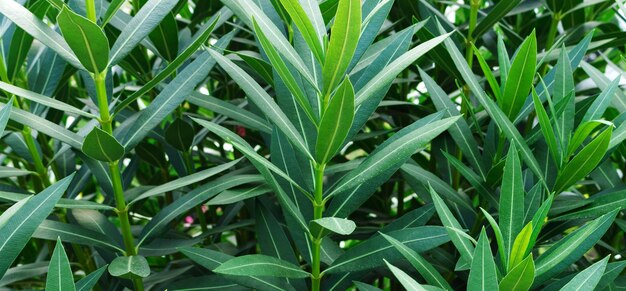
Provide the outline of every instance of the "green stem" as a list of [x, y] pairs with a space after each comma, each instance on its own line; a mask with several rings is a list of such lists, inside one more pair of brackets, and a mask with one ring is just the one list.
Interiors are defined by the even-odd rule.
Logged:
[[88, 19], [95, 23], [97, 22], [97, 19], [95, 5], [95, 1], [93, 0], [85, 0], [86, 11], [86, 15]]
[[[314, 219], [318, 219], [322, 218], [324, 209], [323, 190], [323, 183], [325, 164], [317, 164], [315, 167], [315, 190], [313, 207], [314, 205]], [[321, 267], [320, 252], [321, 254], [321, 238], [313, 237], [312, 240], [312, 248], [311, 252], [312, 256], [311, 287], [311, 290], [316, 291], [320, 291], [321, 279], [322, 275], [320, 271]]]
[[[135, 247], [134, 240], [131, 230], [131, 226], [127, 206], [125, 201], [124, 192], [122, 184], [121, 172], [119, 166], [119, 161], [115, 161], [108, 164], [111, 175], [114, 193], [114, 197], [116, 202], [116, 211], [120, 222], [120, 226], [126, 251], [125, 256], [132, 256], [137, 255], [137, 251]], [[100, 114], [100, 123], [104, 131], [111, 135], [113, 134], [111, 117], [109, 112], [107, 95], [106, 90], [106, 72], [104, 73], [99, 73], [94, 75], [94, 80], [96, 88], [97, 97]], [[132, 279], [135, 289], [140, 291], [144, 290], [142, 279]]]
[[48, 178], [48, 174], [47, 169], [44, 165], [41, 157], [38, 150], [34, 139], [31, 134], [31, 129], [28, 127], [24, 127], [22, 134], [25, 140], [25, 142], [33, 160], [34, 165], [38, 176], [38, 183], [42, 188], [37, 190], [40, 191], [44, 188], [49, 187], [51, 184]]

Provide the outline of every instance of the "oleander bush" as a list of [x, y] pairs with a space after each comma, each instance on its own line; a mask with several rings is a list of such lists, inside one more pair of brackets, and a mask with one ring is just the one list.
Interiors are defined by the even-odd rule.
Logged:
[[626, 69], [626, 4], [621, 0], [137, 0], [0, 0], [0, 290], [489, 290], [621, 290], [626, 288], [626, 217], [626, 96], [621, 78]]

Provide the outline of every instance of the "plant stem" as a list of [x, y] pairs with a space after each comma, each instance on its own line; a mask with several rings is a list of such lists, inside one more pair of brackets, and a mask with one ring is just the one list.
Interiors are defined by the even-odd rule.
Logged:
[[85, 0], [86, 14], [87, 18], [96, 24], [97, 20], [95, 5], [95, 1], [93, 0]]
[[[546, 41], [545, 48], [546, 52], [547, 51], [553, 46], [555, 38], [556, 38], [557, 28], [562, 16], [560, 11], [555, 13], [554, 13], [553, 17], [552, 17], [550, 26]], [[545, 75], [547, 71], [548, 68], [547, 63], [544, 63], [540, 71], [541, 75]]]
[[[126, 256], [130, 256], [137, 255], [137, 251], [134, 244], [134, 239], [131, 230], [131, 226], [123, 190], [119, 161], [115, 161], [110, 163], [109, 164], [109, 169], [111, 174], [116, 205], [116, 210], [120, 223], [121, 230], [126, 251]], [[93, 79], [95, 83], [98, 103], [100, 114], [100, 123], [103, 130], [109, 134], [113, 134], [111, 117], [109, 112], [106, 88], [106, 72], [104, 73], [95, 74]], [[135, 289], [140, 291], [144, 290], [142, 279], [132, 279]]]
[[[324, 209], [323, 192], [323, 180], [324, 176], [325, 164], [315, 164], [315, 185], [314, 204], [313, 202], [314, 210], [314, 219], [318, 219], [322, 218]], [[311, 290], [316, 291], [320, 291], [321, 279], [322, 275], [320, 269], [321, 238], [314, 237], [312, 240], [312, 248], [311, 252], [312, 258], [311, 285]]]

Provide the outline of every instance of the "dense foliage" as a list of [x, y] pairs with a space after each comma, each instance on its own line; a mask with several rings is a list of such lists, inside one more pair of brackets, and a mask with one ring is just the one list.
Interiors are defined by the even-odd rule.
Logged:
[[626, 288], [625, 233], [626, 183], [626, 94], [620, 86], [626, 65], [626, 4], [621, 0], [163, 0], [0, 0], [0, 290], [27, 289], [64, 290], [381, 290], [618, 290]]

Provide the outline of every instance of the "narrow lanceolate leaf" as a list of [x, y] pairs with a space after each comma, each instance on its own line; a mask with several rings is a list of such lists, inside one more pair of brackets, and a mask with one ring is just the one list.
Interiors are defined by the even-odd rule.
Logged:
[[150, 269], [146, 258], [142, 256], [135, 255], [133, 256], [121, 256], [114, 259], [111, 263], [108, 268], [109, 273], [114, 277], [118, 277], [130, 279], [137, 278], [144, 278], [150, 275]]
[[236, 257], [221, 264], [214, 272], [227, 275], [248, 276], [264, 276], [290, 278], [305, 278], [310, 276], [309, 272], [304, 271], [297, 266], [283, 260], [268, 256], [262, 255], [246, 255], [244, 256]]
[[472, 291], [477, 290], [485, 291], [498, 290], [498, 282], [495, 263], [493, 257], [490, 247], [488, 238], [485, 229], [483, 228], [479, 238], [478, 243], [474, 252], [468, 280], [468, 290]]
[[240, 123], [249, 128], [267, 133], [272, 133], [272, 128], [264, 118], [228, 102], [208, 95], [204, 95], [198, 92], [193, 92], [187, 97], [187, 101], [198, 106], [205, 108], [228, 117]]
[[123, 146], [111, 135], [95, 126], [90, 133], [86, 136], [82, 146], [82, 151], [90, 157], [100, 161], [109, 162], [113, 162], [118, 160], [124, 156], [125, 150]]
[[311, 233], [315, 234], [318, 233], [322, 233], [326, 230], [342, 235], [348, 235], [352, 233], [356, 228], [356, 224], [351, 220], [343, 218], [327, 217], [316, 219], [317, 220], [312, 220], [310, 224]]
[[602, 277], [607, 266], [607, 262], [610, 257], [609, 255], [600, 261], [595, 263], [579, 273], [573, 278], [564, 286], [559, 290], [563, 291], [567, 291], [574, 290], [572, 291], [587, 290], [594, 290], [600, 281]]
[[[57, 109], [63, 111], [92, 119], [98, 118], [96, 115], [86, 112], [75, 107], [47, 96], [42, 95], [38, 93], [34, 92], [0, 81], [0, 89], [9, 93], [14, 94], [28, 100], [44, 105], [48, 107]], [[12, 102], [7, 103], [12, 105]]]
[[508, 269], [510, 269], [522, 262], [522, 260], [526, 257], [528, 249], [532, 247], [531, 243], [532, 241], [532, 236], [534, 227], [532, 222], [530, 222], [518, 233], [512, 245], [510, 252], [510, 257], [508, 263]]
[[552, 246], [544, 253], [539, 256], [536, 260], [536, 284], [544, 282], [552, 276], [559, 273], [565, 269], [571, 264], [581, 258], [604, 234], [611, 225], [619, 211], [615, 210], [588, 223], [582, 227], [569, 234]]
[[438, 215], [444, 226], [448, 227], [446, 230], [452, 242], [461, 255], [461, 258], [467, 262], [471, 262], [473, 257], [474, 251], [474, 247], [471, 242], [471, 241], [461, 235], [457, 232], [450, 230], [450, 228], [458, 229], [462, 229], [461, 225], [451, 212], [448, 207], [435, 191], [430, 186], [430, 194], [434, 204], [437, 210]]
[[300, 32], [319, 63], [323, 65], [324, 59], [324, 53], [321, 42], [322, 40], [318, 35], [315, 28], [312, 23], [303, 6], [298, 0], [279, 0], [291, 18], [293, 22]]
[[258, 25], [256, 21], [253, 18], [253, 25], [257, 37], [268, 57], [274, 69], [283, 81], [285, 85], [293, 95], [300, 106], [313, 124], [317, 124], [317, 116], [314, 112], [312, 107], [302, 88], [298, 84], [294, 76], [272, 44]]
[[144, 4], [134, 17], [129, 21], [116, 40], [112, 47], [108, 56], [109, 61], [109, 65], [115, 65], [121, 60], [145, 38], [149, 35], [165, 16], [169, 14], [171, 9], [175, 6], [178, 1], [174, 0], [150, 0], [145, 4]]
[[238, 84], [246, 94], [265, 114], [287, 137], [297, 149], [306, 154], [313, 160], [307, 146], [293, 124], [289, 120], [285, 114], [265, 90], [258, 85], [249, 75], [231, 61], [225, 57], [211, 49], [208, 51], [220, 65]]
[[507, 254], [510, 254], [515, 237], [522, 227], [524, 215], [524, 193], [522, 172], [522, 168], [519, 159], [516, 147], [512, 144], [507, 155], [502, 181], [500, 194], [499, 215], [499, 225], [502, 232], [504, 245]]
[[108, 265], [105, 265], [76, 282], [75, 286], [77, 291], [87, 291], [92, 290], [94, 286], [98, 283], [98, 281], [102, 275], [107, 269]]
[[499, 284], [499, 290], [522, 291], [530, 290], [531, 286], [534, 281], [534, 275], [535, 269], [534, 262], [532, 256], [528, 256], [519, 264], [511, 269], [504, 277]]
[[346, 77], [330, 101], [322, 116], [319, 128], [319, 132], [316, 144], [316, 159], [318, 163], [323, 164], [329, 161], [342, 146], [352, 125], [354, 114], [354, 90], [348, 77]]
[[351, 62], [358, 43], [361, 30], [361, 0], [339, 0], [339, 4], [331, 31], [331, 36], [326, 56], [322, 70], [325, 100], [327, 101], [335, 87], [340, 83], [343, 78], [347, 68]]
[[406, 290], [426, 290], [420, 284], [403, 271], [389, 263], [386, 259], [383, 259], [385, 263], [392, 272], [394, 275]]
[[[69, 185], [75, 175], [72, 174], [49, 187], [22, 204], [21, 207], [14, 212], [7, 212], [0, 217], [0, 221], [5, 220], [4, 226], [0, 227], [0, 256], [3, 260], [0, 260], [0, 277], [4, 274], [27, 243], [39, 224], [46, 218]], [[2, 217], [5, 215], [12, 215], [9, 217]]]
[[1, 110], [0, 108], [0, 136], [4, 136], [4, 131], [9, 120], [11, 115], [11, 109], [14, 102], [14, 101], [13, 97], [8, 101], [7, 105], [3, 105]]
[[0, 5], [0, 13], [9, 19], [22, 29], [39, 41], [47, 47], [53, 50], [75, 67], [79, 69], [84, 68], [81, 63], [76, 57], [61, 35], [48, 26], [48, 25], [39, 19], [27, 9], [22, 6], [16, 1], [3, 1], [2, 5]]
[[501, 262], [507, 262], [508, 260], [508, 255], [505, 249], [504, 245], [503, 236], [499, 226], [498, 225], [493, 217], [486, 211], [482, 208], [480, 208], [481, 212], [483, 213], [485, 217], [488, 221], [495, 235], [498, 248], [498, 252], [501, 260]]
[[503, 90], [501, 105], [502, 109], [510, 120], [514, 120], [522, 108], [532, 86], [534, 74], [535, 74], [537, 47], [534, 30], [529, 37], [523, 42], [514, 59], [508, 75], [506, 79], [506, 83]]
[[65, 6], [57, 17], [57, 21], [65, 39], [71, 49], [82, 64], [90, 73], [99, 73], [106, 70], [108, 64], [109, 44], [106, 36], [99, 26], [88, 19], [72, 11]]
[[608, 148], [612, 132], [612, 127], [609, 127], [596, 137], [578, 153], [574, 157], [563, 169], [558, 176], [554, 188], [553, 188], [557, 194], [566, 189], [579, 180], [583, 178], [588, 174], [599, 164]]
[[[381, 236], [376, 235], [347, 250], [343, 255], [339, 256], [325, 272], [328, 273], [341, 273], [365, 270], [381, 266], [384, 259], [395, 262], [403, 258], [390, 243]], [[435, 226], [423, 226], [419, 227], [412, 227], [385, 233], [392, 237], [418, 253], [427, 251], [449, 241], [446, 231], [443, 227]]]
[[536, 92], [534, 88], [532, 90], [533, 102], [538, 119], [540, 128], [553, 159], [556, 163], [559, 169], [562, 163], [563, 151], [558, 143], [555, 135], [556, 133], [553, 128], [551, 121]]
[[431, 39], [419, 45], [403, 54], [383, 69], [364, 86], [357, 93], [355, 99], [355, 106], [358, 107], [364, 102], [375, 95], [380, 89], [384, 88], [394, 80], [396, 76], [410, 65], [415, 63], [415, 61], [449, 37], [451, 33], [447, 33]]
[[601, 118], [605, 111], [611, 103], [616, 92], [621, 78], [617, 77], [609, 84], [593, 102], [583, 117], [581, 123]]
[[447, 129], [451, 125], [456, 122], [459, 116], [452, 117], [439, 120], [439, 117], [431, 116], [431, 119], [424, 118], [405, 128], [396, 133], [393, 139], [389, 139], [381, 145], [356, 168], [349, 173], [339, 182], [337, 187], [328, 195], [331, 196], [344, 189], [350, 189], [372, 178], [380, 173], [397, 164], [399, 160], [404, 161], [410, 157], [419, 148]]
[[[136, 121], [131, 126], [122, 140], [124, 147], [128, 149], [132, 149], [156, 126], [168, 115], [184, 101], [185, 99], [208, 74], [215, 64], [215, 60], [207, 52], [203, 52], [192, 62], [185, 67], [153, 100], [147, 108], [142, 110]], [[215, 45], [219, 47], [225, 47], [230, 41], [232, 34], [223, 36]]]
[[517, 7], [521, 0], [511, 0], [507, 1], [500, 1], [490, 10], [488, 14], [481, 19], [478, 23], [472, 34], [475, 40], [476, 39], [480, 38], [481, 35], [491, 29], [493, 25], [500, 21], [503, 18], [514, 8]]
[[251, 188], [244, 189], [226, 190], [207, 202], [207, 205], [225, 205], [234, 203], [262, 195], [272, 191], [272, 189], [265, 185], [258, 185], [258, 186]]
[[50, 261], [46, 282], [46, 290], [63, 291], [72, 291], [76, 290], [74, 283], [72, 270], [66, 253], [63, 247], [61, 240], [57, 238], [57, 242]]
[[448, 283], [434, 267], [424, 258], [416, 252], [411, 249], [407, 247], [396, 239], [385, 234], [380, 234], [399, 251], [411, 264], [429, 284], [440, 287], [445, 290], [451, 290], [453, 289]]

